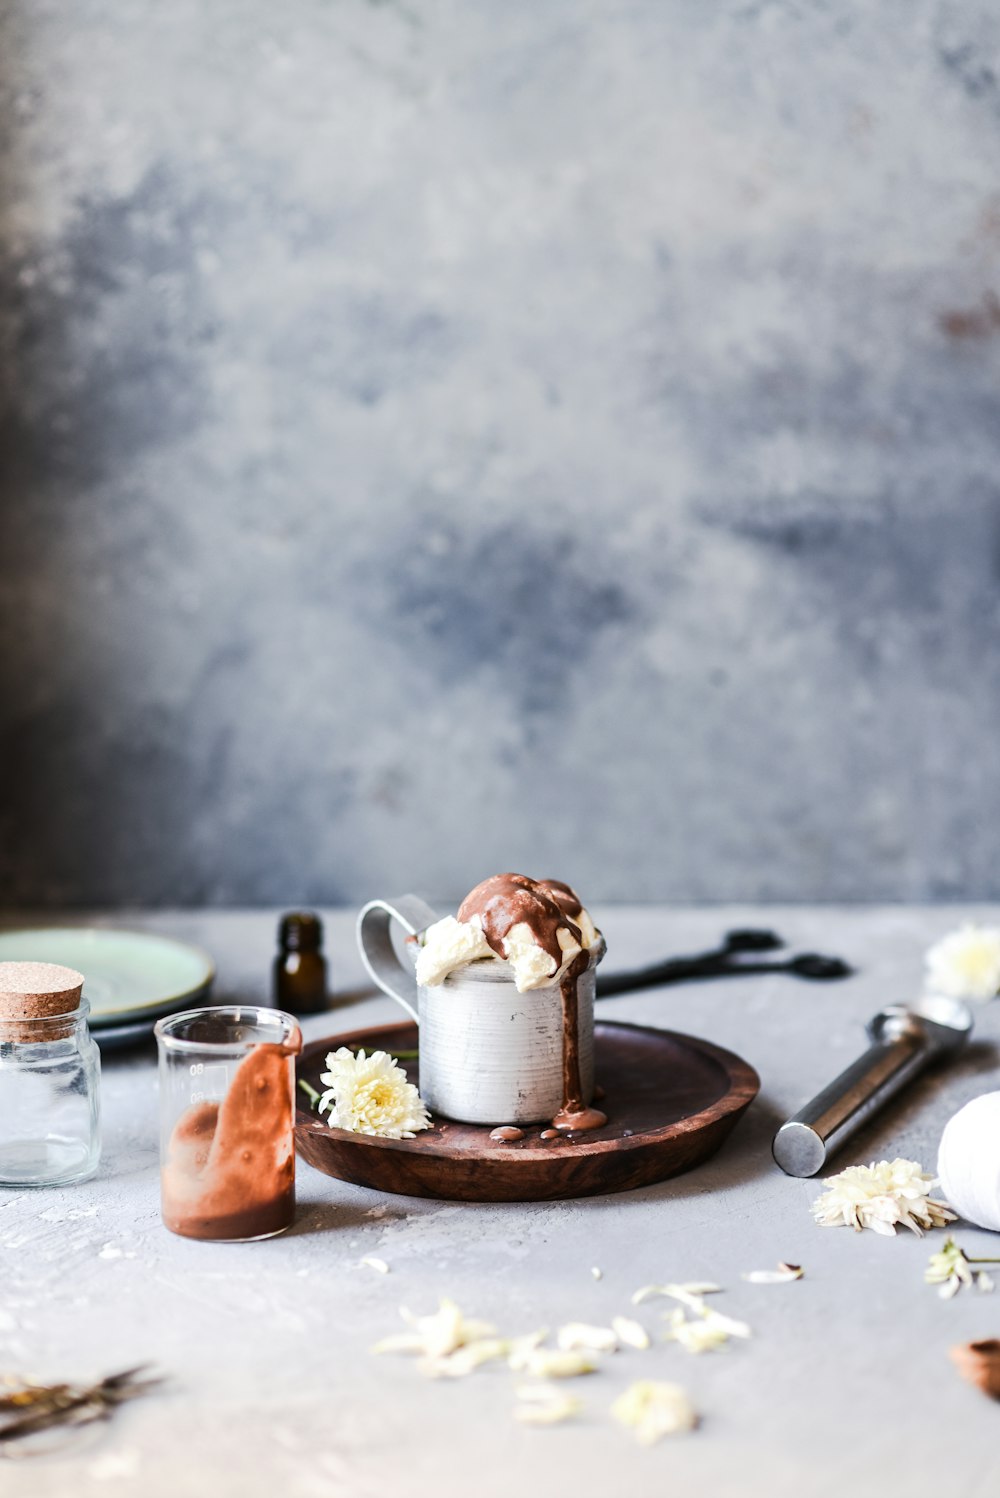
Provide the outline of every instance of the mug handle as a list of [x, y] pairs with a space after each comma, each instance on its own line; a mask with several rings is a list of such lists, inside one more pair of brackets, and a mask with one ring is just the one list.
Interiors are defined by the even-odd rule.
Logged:
[[398, 1003], [419, 1023], [417, 1008], [418, 990], [415, 973], [400, 962], [392, 943], [390, 928], [392, 920], [396, 920], [410, 936], [415, 935], [439, 919], [437, 913], [416, 895], [408, 894], [391, 901], [372, 900], [360, 910], [357, 922], [357, 939], [361, 957], [368, 974], [379, 988]]

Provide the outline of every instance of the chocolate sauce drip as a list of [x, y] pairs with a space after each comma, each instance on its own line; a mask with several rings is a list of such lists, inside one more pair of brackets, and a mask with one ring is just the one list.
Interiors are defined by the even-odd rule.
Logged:
[[163, 1222], [177, 1234], [203, 1240], [249, 1239], [275, 1233], [290, 1225], [294, 1214], [294, 1169], [292, 1097], [288, 1079], [289, 1048], [268, 1042], [255, 1047], [239, 1065], [223, 1103], [202, 1102], [191, 1107], [176, 1121], [162, 1173]]
[[[523, 875], [507, 873], [493, 876], [474, 888], [464, 900], [458, 911], [459, 921], [468, 923], [474, 915], [479, 917], [487, 943], [498, 956], [505, 958], [504, 942], [513, 927], [522, 923], [527, 924], [537, 945], [553, 958], [557, 970], [565, 957], [558, 939], [559, 928], [567, 929], [576, 941], [582, 945], [582, 933], [555, 894], [556, 881], [536, 882]], [[583, 907], [568, 886], [561, 886], [560, 898], [565, 902], [568, 895], [576, 905], [576, 915]]]
[[607, 1121], [607, 1116], [599, 1110], [586, 1105], [583, 1098], [579, 1050], [579, 1009], [577, 984], [579, 978], [587, 968], [590, 959], [588, 951], [582, 951], [566, 970], [560, 982], [563, 1025], [563, 1105], [553, 1120], [554, 1127], [561, 1130], [588, 1130], [602, 1127]]

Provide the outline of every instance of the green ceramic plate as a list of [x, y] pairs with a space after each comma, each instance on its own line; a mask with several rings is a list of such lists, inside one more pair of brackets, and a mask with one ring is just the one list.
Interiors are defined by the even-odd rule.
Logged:
[[215, 973], [214, 963], [205, 952], [193, 946], [154, 934], [98, 928], [79, 927], [29, 929], [0, 933], [0, 961], [32, 960], [62, 964], [84, 973], [84, 996], [90, 1002], [92, 1028], [150, 1019], [195, 1002], [207, 994]]

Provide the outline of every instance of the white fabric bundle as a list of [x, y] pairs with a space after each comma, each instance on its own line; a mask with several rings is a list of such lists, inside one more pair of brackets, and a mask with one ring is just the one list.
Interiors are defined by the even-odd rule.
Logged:
[[969, 1223], [1000, 1232], [1000, 1090], [976, 1097], [958, 1111], [946, 1125], [940, 1144], [937, 1171], [945, 1200]]

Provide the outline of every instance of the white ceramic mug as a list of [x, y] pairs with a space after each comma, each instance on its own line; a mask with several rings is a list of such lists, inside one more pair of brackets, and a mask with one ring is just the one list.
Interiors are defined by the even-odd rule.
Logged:
[[[394, 919], [406, 931], [414, 965], [418, 948], [416, 936], [439, 917], [417, 896], [407, 895], [391, 901], [373, 900], [358, 914], [357, 933], [362, 960], [373, 981], [410, 1014], [419, 1026], [419, 1092], [431, 1112], [468, 1123], [517, 1125], [550, 1121], [563, 1105], [563, 1024], [562, 999], [558, 982], [521, 994], [516, 989], [509, 965], [496, 958], [464, 964], [433, 988], [417, 984], [414, 970], [399, 962], [389, 930]], [[597, 966], [606, 949], [599, 939], [577, 984], [579, 1064], [584, 1104], [593, 1101], [593, 1013]]]

